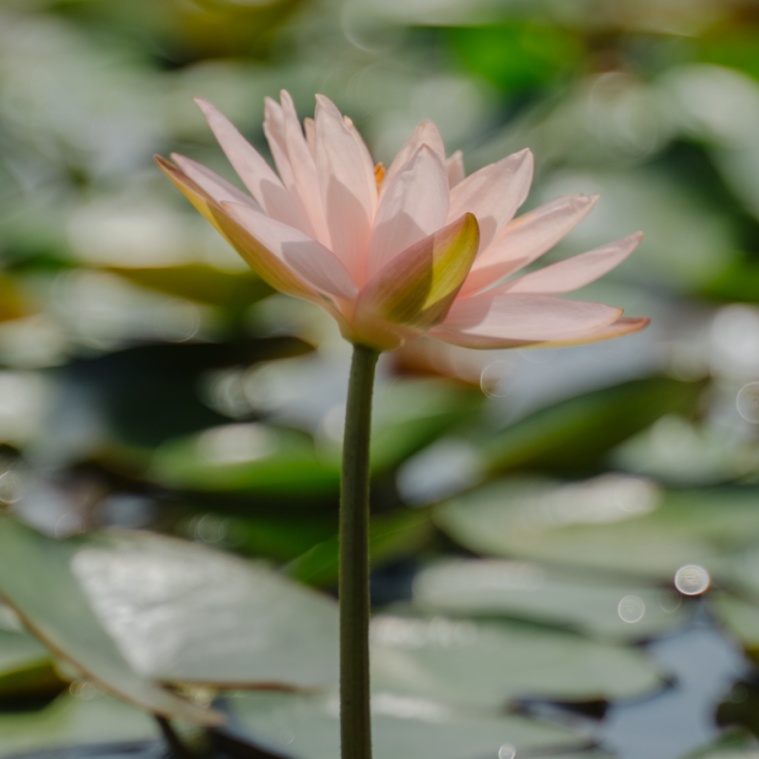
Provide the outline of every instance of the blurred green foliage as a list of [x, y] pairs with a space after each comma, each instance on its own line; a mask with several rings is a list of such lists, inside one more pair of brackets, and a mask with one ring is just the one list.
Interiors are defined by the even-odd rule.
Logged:
[[[759, 529], [759, 18], [752, 0], [585, 0], [569, 3], [490, 0], [6, 0], [0, 8], [0, 510], [57, 536], [86, 535], [49, 551], [41, 536], [0, 555], [15, 590], [0, 593], [47, 631], [56, 590], [87, 609], [87, 572], [76, 576], [54, 561], [93, 546], [118, 563], [99, 527], [142, 528], [269, 564], [274, 581], [334, 591], [339, 447], [348, 353], [331, 321], [308, 305], [272, 293], [186, 204], [153, 166], [152, 155], [180, 151], [232, 177], [191, 98], [214, 101], [266, 155], [261, 125], [264, 97], [291, 90], [302, 116], [312, 113], [314, 92], [325, 92], [358, 124], [378, 159], [387, 162], [422, 118], [436, 121], [451, 151], [462, 148], [468, 171], [527, 146], [536, 153], [536, 180], [525, 209], [565, 193], [601, 193], [595, 212], [547, 258], [552, 260], [643, 229], [646, 239], [630, 260], [586, 293], [653, 319], [648, 331], [610, 343], [539, 351], [466, 352], [419, 341], [382, 360], [377, 390], [373, 482], [373, 590], [386, 634], [380, 745], [387, 756], [401, 715], [415, 757], [485, 757], [492, 736], [512, 732], [532, 751], [587, 746], [588, 727], [561, 728], [496, 713], [530, 699], [606, 703], [654, 693], [665, 673], [629, 644], [683, 628], [698, 605], [675, 579], [680, 563], [703, 568], [712, 581], [696, 593], [713, 620], [746, 654], [744, 678], [755, 679], [759, 629], [759, 589], [754, 539]], [[78, 684], [48, 705], [80, 670], [114, 667], [152, 703], [162, 702], [155, 671], [133, 672], [112, 644], [106, 613], [76, 614], [51, 659], [0, 606], [0, 756], [41, 746], [148, 738], [155, 733], [141, 715]], [[280, 692], [234, 695], [225, 706], [246, 728], [224, 739], [286, 751], [271, 725], [301, 717], [293, 759], [330, 754], [334, 719], [327, 695]], [[189, 618], [201, 629], [214, 593], [202, 583], [177, 598], [177, 623], [162, 630], [166, 640], [185, 640]], [[270, 685], [298, 690], [272, 611]], [[715, 726], [682, 736], [673, 722], [678, 750], [721, 754]], [[520, 641], [534, 637], [536, 662], [555, 656], [556, 667], [508, 678], [519, 662]], [[231, 669], [248, 655], [214, 629], [207, 647]], [[262, 613], [246, 596], [230, 614], [230, 631]], [[463, 708], [456, 695], [476, 697], [478, 682], [488, 684], [491, 702]], [[168, 572], [173, 549], [154, 548], [152, 572]], [[460, 642], [467, 679], [440, 650]], [[287, 612], [314, 624], [308, 603], [328, 603], [316, 594]], [[107, 663], [88, 661], [81, 638], [97, 640]], [[756, 731], [755, 719], [729, 703], [719, 710]], [[444, 714], [451, 732], [431, 740], [429, 723]], [[217, 563], [202, 546], [188, 545], [190, 561]], [[32, 609], [38, 586], [52, 592], [51, 603]], [[145, 605], [129, 612], [144, 622]]]

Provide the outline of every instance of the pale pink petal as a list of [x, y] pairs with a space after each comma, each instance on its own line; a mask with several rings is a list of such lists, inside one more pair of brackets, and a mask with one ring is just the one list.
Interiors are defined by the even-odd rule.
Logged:
[[281, 93], [281, 105], [270, 99], [266, 99], [264, 130], [282, 180], [303, 217], [307, 218], [310, 226], [302, 230], [326, 245], [330, 244], [325, 215], [322, 205], [319, 184], [314, 157], [307, 143], [291, 97], [284, 89]]
[[381, 197], [370, 246], [368, 276], [372, 277], [397, 255], [445, 225], [448, 206], [448, 189], [445, 168], [439, 154], [426, 145], [422, 145], [388, 183]]
[[201, 188], [217, 203], [224, 201], [232, 201], [251, 206], [261, 211], [259, 204], [251, 197], [211, 170], [193, 160], [172, 152], [171, 158], [184, 174]]
[[[283, 184], [286, 188], [293, 206], [297, 211], [298, 217], [301, 221], [297, 226], [304, 232], [314, 238], [319, 239], [311, 219], [307, 211], [298, 182], [294, 164], [298, 162], [291, 159], [287, 136], [289, 119], [285, 116], [284, 107], [270, 98], [264, 98], [264, 134]], [[296, 129], [300, 132], [300, 126], [295, 115]], [[313, 158], [309, 157], [310, 162], [313, 167]]]
[[557, 243], [587, 215], [597, 200], [597, 196], [578, 195], [559, 198], [513, 220], [491, 244], [487, 249], [483, 249], [473, 265], [470, 275], [462, 290], [462, 294], [469, 294], [483, 290], [537, 259]]
[[553, 341], [538, 343], [535, 347], [565, 347], [598, 342], [623, 336], [639, 331], [646, 327], [650, 322], [649, 318], [625, 318], [620, 319], [613, 323], [596, 331], [588, 333], [579, 338]]
[[463, 162], [463, 155], [461, 151], [457, 150], [446, 160], [446, 166], [448, 175], [449, 187], [453, 188], [456, 185], [465, 179], [465, 170]]
[[305, 137], [310, 151], [315, 157], [315, 128], [314, 119], [306, 117], [303, 122]]
[[470, 212], [476, 216], [481, 230], [481, 251], [485, 250], [491, 242], [510, 221], [527, 196], [532, 179], [533, 169], [533, 157], [528, 149], [507, 157], [496, 163], [486, 166], [458, 183], [451, 191], [449, 214], [449, 220], [460, 217], [463, 213]]
[[369, 152], [357, 131], [345, 122], [342, 116], [333, 103], [323, 96], [317, 96], [315, 121], [316, 151], [316, 164], [332, 249], [357, 282], [364, 281], [369, 240], [378, 198], [373, 163]]
[[598, 331], [616, 321], [621, 315], [621, 309], [597, 303], [564, 300], [546, 295], [521, 295], [482, 296], [459, 299], [453, 304], [442, 324], [430, 331], [431, 335], [448, 342], [466, 347], [483, 348], [507, 347], [515, 342], [532, 342], [576, 339]]
[[303, 219], [294, 206], [288, 193], [277, 175], [255, 149], [241, 134], [232, 123], [207, 101], [196, 99], [222, 149], [243, 183], [267, 214], [287, 224], [298, 226], [303, 225]]
[[316, 291], [340, 298], [351, 299], [356, 297], [357, 289], [350, 276], [340, 261], [326, 248], [299, 230], [274, 220], [250, 207], [232, 203], [223, 203], [222, 208], [244, 229], [267, 250], [287, 265]]
[[628, 257], [635, 249], [642, 238], [640, 232], [590, 251], [556, 263], [525, 275], [487, 292], [491, 295], [509, 293], [561, 294], [578, 289], [594, 281], [613, 269]]
[[440, 156], [441, 160], [445, 160], [445, 150], [442, 138], [434, 123], [428, 120], [424, 120], [419, 123], [410, 137], [394, 158], [385, 176], [385, 186], [394, 177], [396, 173], [403, 169], [411, 158], [423, 145], [427, 145]]

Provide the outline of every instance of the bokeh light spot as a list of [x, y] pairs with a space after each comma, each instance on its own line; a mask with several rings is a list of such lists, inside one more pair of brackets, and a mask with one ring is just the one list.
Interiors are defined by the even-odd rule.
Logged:
[[628, 624], [634, 624], [641, 621], [645, 615], [646, 609], [645, 604], [640, 597], [629, 595], [622, 598], [619, 602], [617, 609], [618, 616], [624, 622]]
[[674, 582], [675, 586], [680, 593], [684, 595], [691, 596], [699, 595], [705, 592], [710, 585], [711, 579], [706, 569], [699, 565], [694, 564], [681, 566], [675, 574]]
[[759, 382], [755, 382], [746, 383], [739, 391], [736, 398], [736, 405], [738, 412], [743, 419], [754, 424], [759, 424]]

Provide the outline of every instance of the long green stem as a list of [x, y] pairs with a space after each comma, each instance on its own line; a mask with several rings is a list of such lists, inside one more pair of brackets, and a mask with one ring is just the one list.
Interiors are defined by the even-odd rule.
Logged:
[[340, 615], [340, 649], [341, 759], [371, 759], [371, 736], [369, 670], [369, 616], [370, 612], [368, 538], [369, 516], [369, 447], [371, 420], [371, 406], [375, 369], [379, 354], [376, 350], [355, 344], [351, 369], [346, 411], [340, 509], [340, 564], [339, 587]]

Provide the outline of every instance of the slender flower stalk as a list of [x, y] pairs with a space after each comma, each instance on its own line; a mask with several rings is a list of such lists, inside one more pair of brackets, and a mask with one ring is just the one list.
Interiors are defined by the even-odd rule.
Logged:
[[276, 167], [276, 172], [217, 109], [203, 100], [197, 102], [248, 194], [191, 159], [172, 154], [172, 161], [156, 158], [161, 169], [266, 282], [281, 291], [313, 302], [333, 315], [344, 337], [354, 346], [346, 419], [340, 513], [340, 566], [341, 726], [343, 759], [370, 759], [368, 530], [369, 448], [372, 385], [378, 355], [423, 335], [469, 349], [581, 344], [612, 338], [643, 329], [648, 319], [623, 317], [621, 308], [560, 297], [590, 283], [620, 264], [637, 246], [642, 236], [638, 233], [535, 271], [523, 272], [585, 217], [598, 198], [582, 195], [563, 197], [516, 217], [532, 179], [532, 154], [524, 149], [466, 177], [460, 152], [447, 157], [441, 136], [433, 123], [422, 121], [387, 169], [375, 163], [353, 123], [328, 99], [318, 95], [315, 117], [300, 123], [291, 96], [283, 91], [279, 102], [267, 99], [264, 129]]
[[370, 613], [368, 535], [370, 514], [369, 503], [369, 446], [371, 423], [371, 406], [375, 369], [379, 351], [355, 344], [353, 354], [346, 411], [340, 507], [340, 559], [339, 582], [340, 628], [341, 759], [371, 759], [371, 743], [369, 652], [369, 617]]

